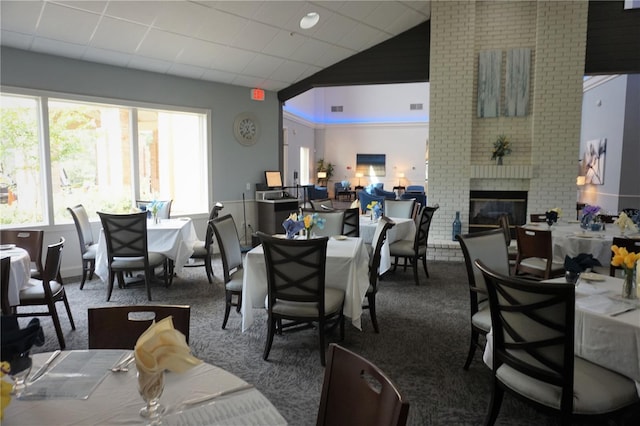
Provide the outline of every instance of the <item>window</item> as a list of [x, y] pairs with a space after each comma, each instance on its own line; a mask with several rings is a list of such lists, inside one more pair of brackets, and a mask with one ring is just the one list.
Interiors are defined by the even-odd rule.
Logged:
[[310, 162], [309, 153], [309, 148], [305, 147], [300, 147], [300, 185], [309, 185], [310, 183], [309, 176], [310, 178], [309, 160]]
[[[0, 160], [0, 217], [3, 224], [30, 224], [51, 223], [67, 223], [72, 220], [65, 208], [82, 203], [91, 217], [96, 217], [96, 211], [122, 213], [130, 211], [135, 204], [135, 199], [172, 199], [172, 214], [206, 213], [208, 208], [207, 129], [207, 114], [199, 112], [175, 111], [54, 98], [1, 94], [2, 118]], [[42, 126], [44, 134], [40, 135], [38, 131]], [[46, 170], [42, 170], [41, 164], [47, 164]], [[40, 119], [43, 113], [48, 120]]]

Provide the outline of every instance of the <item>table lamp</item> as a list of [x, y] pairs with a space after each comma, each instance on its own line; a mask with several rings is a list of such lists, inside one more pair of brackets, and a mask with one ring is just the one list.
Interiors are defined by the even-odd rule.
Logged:
[[363, 177], [363, 173], [359, 172], [355, 174], [355, 177], [359, 178], [358, 179], [358, 186], [361, 186], [361, 181], [359, 180]]
[[398, 187], [399, 186], [402, 186], [401, 181], [405, 176], [405, 174], [401, 172], [402, 173], [398, 173], [399, 183]]

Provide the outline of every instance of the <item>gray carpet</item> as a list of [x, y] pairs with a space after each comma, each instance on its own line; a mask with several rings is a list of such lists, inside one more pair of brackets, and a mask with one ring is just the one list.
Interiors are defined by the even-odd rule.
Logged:
[[[381, 282], [378, 297], [378, 315], [380, 334], [373, 333], [368, 312], [363, 313], [363, 331], [347, 326], [345, 339], [341, 344], [374, 362], [393, 379], [410, 403], [409, 425], [479, 425], [483, 422], [490, 395], [490, 371], [483, 363], [478, 352], [468, 372], [462, 369], [467, 352], [469, 335], [466, 274], [462, 263], [429, 262], [430, 279], [421, 271], [421, 286], [414, 286], [411, 271], [388, 273]], [[220, 329], [225, 305], [220, 259], [214, 259], [215, 283], [209, 285], [203, 268], [185, 268], [170, 288], [152, 287], [153, 303], [187, 304], [192, 307], [190, 345], [195, 355], [209, 363], [217, 365], [252, 383], [270, 399], [292, 426], [315, 424], [324, 370], [320, 364], [315, 330], [308, 330], [275, 337], [269, 360], [264, 362], [262, 355], [266, 334], [266, 313], [256, 309], [256, 322], [248, 332], [241, 333], [241, 317], [233, 311], [226, 330]], [[58, 307], [68, 349], [87, 349], [87, 308], [107, 305], [147, 303], [144, 287], [115, 288], [110, 302], [105, 302], [106, 286], [98, 279], [91, 280], [80, 292], [78, 278], [65, 278], [65, 286], [72, 308], [77, 330], [72, 332], [61, 303]], [[541, 425], [556, 424], [554, 420], [507, 396], [497, 422], [501, 425]], [[58, 345], [50, 318], [42, 318], [46, 339], [44, 347], [35, 348], [34, 352], [53, 351]], [[337, 333], [328, 340], [336, 341]]]

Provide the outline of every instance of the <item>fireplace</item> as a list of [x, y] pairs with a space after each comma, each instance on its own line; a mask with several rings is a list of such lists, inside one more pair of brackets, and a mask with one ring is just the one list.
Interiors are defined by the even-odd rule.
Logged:
[[527, 191], [471, 191], [470, 196], [469, 229], [470, 233], [492, 229], [498, 227], [498, 218], [504, 214], [508, 215], [511, 228], [511, 236], [515, 239], [515, 226], [520, 226], [526, 224], [527, 200]]

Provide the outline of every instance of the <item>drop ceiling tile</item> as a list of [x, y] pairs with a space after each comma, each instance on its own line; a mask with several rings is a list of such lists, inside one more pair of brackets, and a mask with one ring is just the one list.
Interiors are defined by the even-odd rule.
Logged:
[[377, 1], [345, 1], [339, 9], [338, 8], [338, 13], [345, 15], [360, 22], [365, 22], [366, 17], [374, 11], [378, 7], [381, 2]]
[[204, 73], [206, 69], [201, 67], [187, 65], [183, 64], [173, 63], [170, 67], [168, 71], [169, 74], [190, 78], [196, 79], [200, 79]]
[[323, 68], [327, 67], [336, 63], [348, 57], [352, 56], [355, 52], [352, 50], [342, 48], [338, 46], [333, 46], [328, 49], [314, 61], [314, 65], [317, 65]]
[[236, 74], [218, 70], [214, 69], [209, 69], [204, 71], [202, 78], [206, 80], [219, 82], [222, 83], [231, 84], [236, 75]]
[[395, 21], [387, 27], [387, 31], [395, 35], [399, 34], [424, 22], [428, 19], [420, 14], [418, 14], [413, 11], [407, 11]]
[[326, 9], [333, 11], [338, 11], [343, 7], [345, 3], [348, 3], [348, 1], [336, 1], [330, 0], [332, 1], [313, 1], [312, 4], [315, 5], [320, 6]]
[[367, 24], [379, 28], [386, 30], [390, 24], [400, 17], [407, 9], [405, 6], [398, 2], [378, 2], [375, 9], [366, 17]]
[[429, 19], [431, 12], [431, 1], [425, 0], [423, 1], [403, 1], [404, 4], [409, 7], [424, 15], [425, 19]]
[[42, 37], [35, 37], [32, 44], [32, 51], [48, 54], [77, 59], [81, 58], [85, 50], [85, 46], [56, 40], [49, 39]]
[[144, 37], [148, 27], [135, 23], [103, 16], [89, 44], [94, 47], [127, 53], [134, 53]]
[[212, 63], [211, 68], [231, 72], [238, 72], [246, 67], [248, 63], [252, 60], [256, 53], [230, 47], [227, 47], [220, 55], [212, 58]]
[[111, 65], [115, 66], [126, 67], [129, 63], [133, 55], [106, 49], [91, 47], [88, 46], [82, 57], [83, 60]]
[[167, 2], [157, 1], [152, 2], [146, 1], [109, 1], [105, 14], [105, 15], [116, 18], [147, 25], [151, 25], [155, 20], [157, 15], [165, 6]]
[[163, 30], [189, 36], [195, 35], [202, 25], [207, 25], [206, 18], [211, 9], [195, 3], [187, 2], [166, 2], [165, 7], [158, 11], [157, 18], [153, 24], [154, 27]]
[[251, 75], [260, 76], [269, 76], [280, 66], [284, 63], [283, 59], [270, 56], [262, 54], [256, 54], [253, 58], [242, 71], [243, 73]]
[[214, 58], [218, 57], [219, 58], [224, 57], [224, 53], [227, 49], [226, 47], [213, 43], [195, 39], [191, 39], [184, 47], [177, 60], [186, 64], [208, 68], [213, 62]]
[[[266, 91], [276, 92], [280, 90], [289, 86], [290, 84], [287, 82], [282, 82], [280, 81], [267, 79], [262, 81], [259, 87], [260, 88], [264, 89]], [[265, 96], [265, 98], [269, 96], [268, 92]]]
[[256, 22], [253, 22], [244, 28], [233, 40], [231, 44], [232, 46], [258, 52], [262, 51], [267, 44], [277, 36], [278, 32], [276, 28]]
[[0, 26], [3, 30], [7, 30], [19, 32], [26, 34], [31, 33], [35, 30], [43, 6], [42, 2], [8, 1], [0, 1]]
[[307, 8], [307, 3], [298, 1], [267, 1], [262, 3], [253, 17], [253, 20], [270, 25], [278, 27], [283, 27], [287, 25], [287, 23], [293, 19], [299, 21], [306, 13], [311, 11], [313, 11]]
[[173, 62], [177, 57], [189, 40], [187, 37], [163, 31], [152, 29], [148, 33], [140, 45], [137, 51], [138, 54], [148, 57]]
[[205, 4], [210, 7], [217, 9], [215, 10], [223, 11], [230, 14], [251, 18], [256, 14], [259, 7], [262, 3], [262, 1], [242, 1], [232, 0], [230, 1], [223, 1], [201, 2]]
[[308, 66], [306, 70], [300, 75], [297, 81], [299, 81], [311, 76], [322, 70], [322, 68], [317, 66]]
[[308, 65], [292, 61], [286, 60], [269, 76], [272, 79], [278, 80], [284, 82], [292, 83], [298, 80], [299, 77], [309, 68]]
[[144, 70], [154, 72], [162, 73], [166, 73], [172, 64], [171, 62], [167, 61], [160, 60], [137, 55], [132, 57], [129, 63], [129, 68]]
[[262, 51], [263, 53], [281, 57], [284, 58], [288, 58], [292, 52], [294, 52], [307, 38], [296, 33], [292, 33], [287, 31], [279, 31], [277, 35], [268, 43]]
[[233, 80], [232, 84], [240, 86], [256, 88], [254, 87], [260, 87], [260, 86], [264, 79], [259, 77], [255, 77], [246, 75], [242, 75], [238, 74]]
[[200, 27], [195, 33], [195, 37], [225, 45], [229, 45], [236, 36], [247, 26], [250, 21], [233, 15], [215, 10], [205, 12], [207, 24]]
[[336, 43], [349, 33], [358, 23], [350, 18], [335, 14], [324, 21], [323, 19], [318, 26], [318, 30], [314, 33], [313, 37], [318, 38], [329, 43]]
[[375, 39], [382, 33], [366, 25], [359, 24], [348, 34], [340, 40], [339, 45], [358, 51], [361, 51], [373, 45], [371, 41]]
[[329, 44], [316, 40], [312, 39], [308, 39], [297, 49], [292, 54], [289, 59], [304, 63], [311, 64], [315, 63], [316, 58], [324, 53], [330, 46]]
[[50, 3], [46, 3], [37, 31], [37, 35], [43, 37], [60, 41], [81, 44], [86, 44], [92, 35], [100, 17], [99, 15]]
[[20, 49], [28, 50], [30, 48], [34, 38], [33, 36], [11, 31], [6, 31], [3, 29], [0, 33], [0, 40], [2, 40], [2, 45], [15, 48]]
[[104, 10], [108, 2], [109, 1], [100, 1], [96, 0], [86, 1], [75, 0], [69, 1], [64, 1], [54, 0], [54, 2], [69, 7], [83, 10], [95, 13], [101, 14]]

